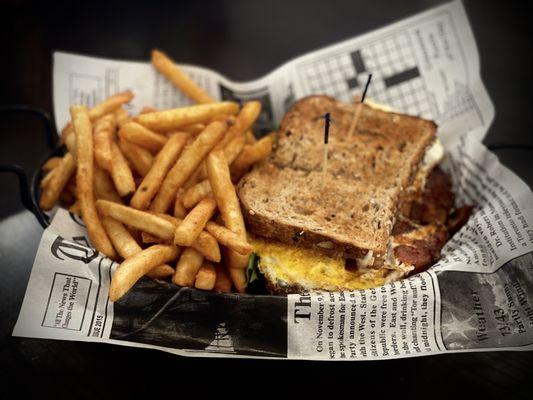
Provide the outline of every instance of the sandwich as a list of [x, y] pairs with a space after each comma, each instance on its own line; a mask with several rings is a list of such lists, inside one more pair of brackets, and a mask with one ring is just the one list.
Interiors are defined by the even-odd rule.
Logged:
[[[436, 262], [447, 239], [468, 217], [468, 209], [455, 210], [451, 180], [439, 166], [445, 152], [436, 135], [437, 127], [432, 121], [393, 112], [368, 102], [358, 105], [340, 102], [326, 96], [309, 96], [295, 103], [284, 117], [276, 134], [277, 142], [273, 153], [240, 180], [238, 190], [244, 216], [258, 260], [258, 269], [264, 275], [268, 290], [275, 295], [322, 290], [331, 291], [365, 289], [394, 281], [423, 270]], [[332, 123], [328, 148], [327, 171], [323, 174], [324, 118], [325, 113], [330, 113]], [[358, 106], [362, 107], [355, 130], [349, 131]]]

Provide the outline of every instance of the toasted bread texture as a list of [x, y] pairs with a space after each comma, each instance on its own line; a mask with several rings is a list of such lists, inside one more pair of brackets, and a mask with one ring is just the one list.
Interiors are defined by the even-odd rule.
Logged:
[[[355, 133], [349, 136], [349, 128], [356, 109], [354, 104], [342, 103], [326, 96], [311, 96], [298, 101], [285, 115], [279, 128], [277, 147], [269, 159], [258, 165], [238, 183], [238, 192], [248, 229], [254, 234], [282, 242], [321, 250], [330, 255], [360, 259], [371, 250], [377, 261], [385, 255], [402, 191], [410, 185], [427, 148], [435, 139], [436, 126], [433, 122], [405, 115], [380, 111], [364, 105]], [[322, 174], [323, 160], [324, 116], [328, 111], [331, 116], [331, 124], [327, 173], [325, 181]]]

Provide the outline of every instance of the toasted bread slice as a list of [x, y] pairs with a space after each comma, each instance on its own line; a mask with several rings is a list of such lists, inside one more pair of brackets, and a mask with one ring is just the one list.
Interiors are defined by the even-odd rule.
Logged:
[[319, 248], [333, 256], [341, 254], [346, 257], [361, 258], [370, 250], [377, 254], [385, 251], [395, 209], [398, 188], [387, 189], [370, 185], [349, 185], [335, 179], [328, 179], [324, 188], [322, 184], [322, 173], [314, 171], [309, 172], [287, 168], [280, 168], [271, 163], [267, 163], [248, 175], [239, 187], [239, 193], [248, 230], [259, 236], [276, 239], [284, 243]]
[[[356, 105], [338, 102], [328, 96], [311, 96], [298, 101], [283, 118], [278, 135], [277, 148], [270, 159], [257, 166], [239, 182], [238, 191], [248, 228], [252, 233], [284, 243], [319, 249], [332, 256], [361, 259], [370, 251], [377, 262], [385, 256], [401, 192], [410, 185], [427, 148], [435, 139], [436, 126], [433, 122], [405, 115], [385, 112], [364, 106], [355, 132], [350, 138], [348, 131], [356, 109]], [[332, 121], [329, 145], [327, 180], [322, 181], [322, 165], [324, 122], [322, 118], [326, 112], [330, 113]]]
[[307, 171], [322, 171], [324, 130], [324, 114], [329, 111], [332, 121], [330, 131], [329, 146], [328, 171], [331, 175], [348, 183], [370, 183], [378, 181], [380, 187], [393, 187], [406, 188], [411, 182], [412, 174], [418, 170], [418, 165], [424, 156], [427, 148], [436, 138], [436, 126], [434, 122], [407, 115], [383, 111], [364, 105], [354, 134], [350, 136], [349, 131], [356, 108], [356, 104], [338, 102], [328, 96], [311, 96], [298, 101], [285, 115], [280, 125], [277, 148], [271, 161], [280, 168], [289, 168]]

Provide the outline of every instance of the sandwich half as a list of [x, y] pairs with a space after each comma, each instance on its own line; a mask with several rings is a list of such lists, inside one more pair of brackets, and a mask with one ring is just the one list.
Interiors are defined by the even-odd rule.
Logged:
[[[344, 290], [368, 288], [398, 279], [430, 265], [439, 257], [440, 250], [448, 238], [447, 223], [454, 201], [449, 178], [437, 166], [444, 153], [436, 134], [436, 125], [431, 121], [364, 105], [354, 133], [349, 132], [356, 109], [356, 105], [336, 101], [328, 96], [311, 96], [298, 101], [285, 115], [278, 130], [276, 148], [270, 158], [257, 166], [239, 182], [238, 193], [249, 232], [259, 258], [259, 269], [265, 276], [270, 291], [274, 293], [289, 293], [313, 290]], [[331, 115], [328, 166], [325, 178], [323, 174], [324, 116], [328, 111]]]

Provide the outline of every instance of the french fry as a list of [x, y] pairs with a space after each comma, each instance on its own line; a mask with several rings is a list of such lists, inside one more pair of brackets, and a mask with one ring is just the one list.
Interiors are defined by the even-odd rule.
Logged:
[[[109, 217], [103, 217], [102, 220], [103, 225], [119, 255], [125, 259], [134, 255], [142, 251], [142, 249], [138, 244], [130, 233], [121, 222]], [[147, 276], [159, 279], [173, 275], [174, 269], [168, 265], [164, 264], [154, 268], [147, 273]]]
[[200, 133], [205, 129], [205, 125], [201, 123], [196, 123], [198, 124], [194, 124], [186, 126], [180, 128], [180, 131], [189, 133], [193, 135], [196, 135]]
[[[88, 111], [90, 121], [93, 122], [99, 118], [114, 111], [118, 108], [132, 100], [134, 96], [131, 91], [125, 91], [109, 97]], [[72, 138], [69, 142], [74, 144], [74, 146], [70, 146], [66, 139], [73, 134], [73, 128], [71, 122], [62, 129], [62, 141], [64, 142], [71, 153], [76, 154], [75, 148], [75, 142]]]
[[[223, 149], [224, 155], [228, 165], [231, 165], [244, 148], [246, 139], [245, 136], [239, 133], [233, 136], [225, 145]], [[197, 176], [197, 183], [207, 178], [207, 171], [205, 167], [205, 161], [199, 169]], [[223, 140], [225, 140], [229, 134], [228, 132]], [[217, 149], [218, 145], [214, 148]]]
[[99, 119], [95, 122], [93, 130], [94, 146], [94, 152], [95, 160], [99, 167], [103, 168], [109, 171], [111, 171], [113, 155], [111, 147], [116, 127], [116, 120], [114, 114], [110, 113]]
[[204, 260], [204, 256], [196, 250], [189, 247], [184, 250], [181, 255], [177, 263], [173, 277], [172, 282], [177, 285], [185, 287], [192, 287], [195, 282], [196, 276]]
[[184, 149], [177, 161], [163, 181], [158, 193], [152, 202], [150, 207], [152, 211], [161, 212], [167, 212], [179, 189], [194, 172], [207, 155], [224, 134], [226, 127], [225, 123], [217, 122], [213, 122], [201, 133], [196, 138], [192, 144]]
[[153, 279], [165, 279], [174, 275], [174, 268], [167, 264], [163, 264], [154, 268], [147, 273], [146, 276]]
[[229, 268], [228, 271], [232, 281], [235, 287], [239, 293], [245, 293], [247, 285], [246, 269], [236, 268]]
[[232, 286], [232, 281], [228, 274], [227, 270], [223, 266], [219, 264], [215, 264], [216, 274], [216, 280], [214, 285], [213, 290], [217, 292], [230, 293]]
[[[206, 162], [209, 179], [216, 202], [222, 218], [226, 227], [244, 239], [246, 239], [246, 231], [239, 201], [234, 187], [231, 181], [229, 169], [223, 154], [221, 151], [214, 151], [209, 154]], [[230, 249], [228, 252], [229, 268], [246, 269], [248, 262], [248, 257], [238, 253]], [[237, 282], [233, 281], [238, 289]]]
[[208, 197], [199, 202], [187, 215], [176, 229], [174, 237], [174, 243], [181, 246], [191, 247], [199, 235], [204, 229], [205, 225], [213, 215], [216, 209], [217, 205], [216, 201], [212, 198]]
[[163, 53], [157, 50], [152, 50], [152, 63], [157, 70], [163, 75], [175, 86], [183, 92], [188, 97], [197, 103], [211, 103], [215, 100], [208, 94], [177, 66], [176, 63]]
[[[220, 248], [217, 241], [213, 236], [203, 230], [198, 237], [196, 242], [191, 246], [193, 248], [203, 255], [207, 260], [215, 262], [220, 262], [221, 258]], [[162, 243], [171, 243], [171, 242], [163, 240], [145, 232], [141, 233], [142, 242], [147, 244]]]
[[175, 133], [167, 142], [155, 158], [154, 162], [151, 169], [144, 178], [131, 200], [131, 206], [137, 209], [142, 210], [147, 209], [151, 200], [156, 194], [169, 170], [176, 162], [186, 143], [189, 135], [185, 133]]
[[205, 231], [202, 231], [199, 235], [195, 243], [193, 243], [192, 247], [201, 253], [207, 260], [215, 262], [221, 262], [221, 254], [219, 245], [216, 239], [212, 235]]
[[231, 249], [240, 254], [245, 255], [249, 255], [253, 250], [253, 246], [244, 239], [239, 235], [230, 230], [229, 229], [214, 222], [211, 221], [206, 223], [205, 230], [208, 232], [221, 244]]
[[[225, 248], [224, 255], [224, 262], [226, 267], [226, 271], [228, 274], [236, 290], [240, 293], [245, 293], [246, 291], [248, 281], [246, 273], [246, 269], [238, 268], [229, 268], [230, 262], [228, 255], [229, 250]], [[220, 215], [217, 218], [217, 223], [222, 225], [223, 221]]]
[[118, 93], [109, 97], [89, 110], [89, 117], [92, 122], [99, 118], [114, 111], [118, 108], [132, 100], [134, 96], [132, 92], [128, 90], [124, 92]]
[[41, 169], [45, 172], [49, 172], [56, 168], [61, 162], [62, 161], [62, 157], [58, 156], [54, 157], [49, 158], [44, 164], [43, 164]]
[[111, 177], [119, 195], [123, 197], [135, 192], [135, 183], [132, 172], [123, 155], [118, 146], [114, 141], [111, 144], [112, 159], [111, 168]]
[[93, 145], [92, 128], [88, 112], [86, 106], [72, 106], [70, 110], [77, 146], [76, 150], [77, 166], [76, 180], [77, 188], [77, 196], [80, 207], [83, 220], [86, 226], [91, 241], [97, 250], [105, 254], [112, 259], [116, 258], [116, 253], [103, 227], [98, 215], [95, 204], [94, 185], [94, 160]]
[[[119, 136], [123, 139], [147, 149], [153, 153], [158, 153], [168, 140], [166, 136], [154, 132], [135, 122], [128, 122], [121, 127], [119, 131]], [[145, 114], [145, 116], [152, 115], [153, 113]]]
[[126, 259], [119, 265], [112, 278], [109, 293], [110, 300], [114, 302], [119, 300], [123, 295], [128, 292], [140, 278], [156, 267], [171, 261], [177, 258], [179, 254], [179, 249], [173, 245], [154, 245]]
[[212, 263], [208, 261], [204, 261], [202, 265], [198, 271], [195, 280], [195, 285], [194, 283], [195, 288], [203, 290], [211, 290], [214, 288], [216, 281], [216, 271], [215, 267]]
[[164, 240], [156, 237], [152, 235], [145, 232], [141, 232], [141, 237], [142, 243], [148, 244], [159, 243], [157, 244], [166, 243], [168, 244], [172, 242], [169, 241], [165, 242]]
[[246, 145], [243, 150], [235, 160], [231, 166], [231, 174], [233, 182], [237, 182], [248, 170], [252, 165], [268, 157], [272, 150], [273, 141], [271, 136], [265, 136], [254, 144], [252, 145]]
[[102, 223], [106, 231], [118, 254], [123, 258], [127, 258], [140, 252], [142, 249], [122, 223], [108, 216], [102, 216]]
[[157, 111], [157, 109], [153, 107], [148, 106], [144, 106], [139, 113], [140, 114], [145, 114]]
[[[216, 239], [209, 233], [205, 231], [201, 231], [196, 240], [191, 246], [203, 255], [207, 260], [215, 262], [220, 262], [221, 258], [220, 248]], [[182, 219], [176, 218], [171, 216], [167, 214], [157, 213], [153, 214], [165, 219], [173, 224], [176, 229], [182, 222]], [[143, 242], [145, 238], [152, 241], [152, 238], [148, 236], [143, 233]]]
[[120, 138], [118, 142], [119, 147], [125, 157], [139, 176], [144, 177], [148, 172], [152, 166], [154, 161], [154, 157], [149, 150]]
[[206, 160], [204, 160], [195, 171], [184, 184], [182, 188], [183, 190], [187, 190], [202, 180], [200, 177], [205, 173], [206, 175], [205, 161]]
[[130, 116], [127, 110], [126, 110], [121, 106], [114, 111], [116, 123], [119, 128], [125, 124], [126, 123], [130, 121]]
[[232, 165], [232, 164], [237, 158], [242, 151], [245, 145], [246, 139], [244, 135], [237, 135], [230, 141], [226, 145], [223, 150], [224, 155], [228, 165]]
[[172, 216], [168, 214], [155, 212], [151, 211], [147, 211], [150, 213], [157, 216], [162, 218], [168, 221], [173, 224], [176, 229], [182, 221], [182, 219], [175, 217]]
[[55, 205], [68, 182], [70, 178], [74, 173], [76, 169], [75, 161], [70, 153], [67, 153], [62, 159], [59, 165], [46, 176], [50, 179], [46, 182], [43, 182], [43, 189], [39, 202], [41, 209], [46, 210], [50, 210]]
[[261, 103], [258, 101], [250, 101], [245, 103], [241, 110], [237, 116], [235, 122], [229, 129], [224, 139], [220, 141], [217, 145], [215, 149], [218, 150], [224, 149], [230, 141], [237, 136], [242, 135], [244, 136], [246, 132], [253, 124], [259, 115], [261, 111]]
[[174, 218], [175, 217], [183, 219], [186, 215], [187, 211], [184, 206], [182, 197], [181, 193], [177, 193], [173, 211]]
[[78, 202], [76, 200], [68, 209], [70, 213], [75, 214], [79, 216], [81, 216], [81, 210]]
[[186, 190], [183, 196], [183, 204], [186, 209], [190, 209], [196, 205], [200, 201], [211, 193], [212, 193], [211, 186], [208, 179], [206, 179]]
[[123, 204], [123, 201], [117, 192], [110, 177], [106, 171], [102, 169], [95, 165], [94, 172], [94, 191], [96, 199], [101, 199], [111, 201], [119, 204]]
[[39, 184], [39, 185], [41, 189], [45, 189], [49, 184], [54, 174], [54, 170], [52, 170], [46, 174], [41, 180]]
[[246, 137], [246, 144], [253, 144], [257, 142], [257, 139], [254, 134], [252, 130], [250, 129], [248, 130], [247, 130], [245, 135]]
[[[200, 201], [211, 193], [211, 187], [207, 179], [204, 179], [187, 189], [183, 197], [183, 203], [185, 208], [189, 209], [195, 206]], [[238, 135], [229, 142], [224, 149], [224, 156], [230, 166], [243, 149], [245, 142], [245, 137], [242, 135]], [[207, 170], [205, 169], [205, 174], [199, 169], [198, 177], [207, 178]]]
[[235, 115], [225, 114], [217, 114], [219, 115], [215, 115], [211, 118], [210, 118], [208, 122], [213, 122], [215, 121], [224, 122], [228, 124], [228, 126], [232, 126], [235, 122], [236, 118]]
[[219, 103], [203, 104], [180, 108], [164, 110], [135, 117], [135, 121], [151, 130], [160, 131], [166, 131], [174, 129], [178, 129], [184, 126], [200, 123], [204, 123], [214, 116], [221, 114], [236, 114], [239, 109], [239, 105], [234, 102], [217, 102]]
[[169, 241], [173, 239], [175, 230], [175, 226], [170, 222], [165, 219], [148, 212], [140, 211], [131, 207], [104, 200], [96, 200], [96, 206], [101, 214], [105, 216], [111, 217], [129, 226], [151, 234], [164, 240]]
[[71, 129], [70, 133], [65, 134], [65, 137], [64, 142], [67, 149], [70, 154], [76, 159], [76, 153], [77, 155], [76, 146], [76, 138], [73, 131]]

